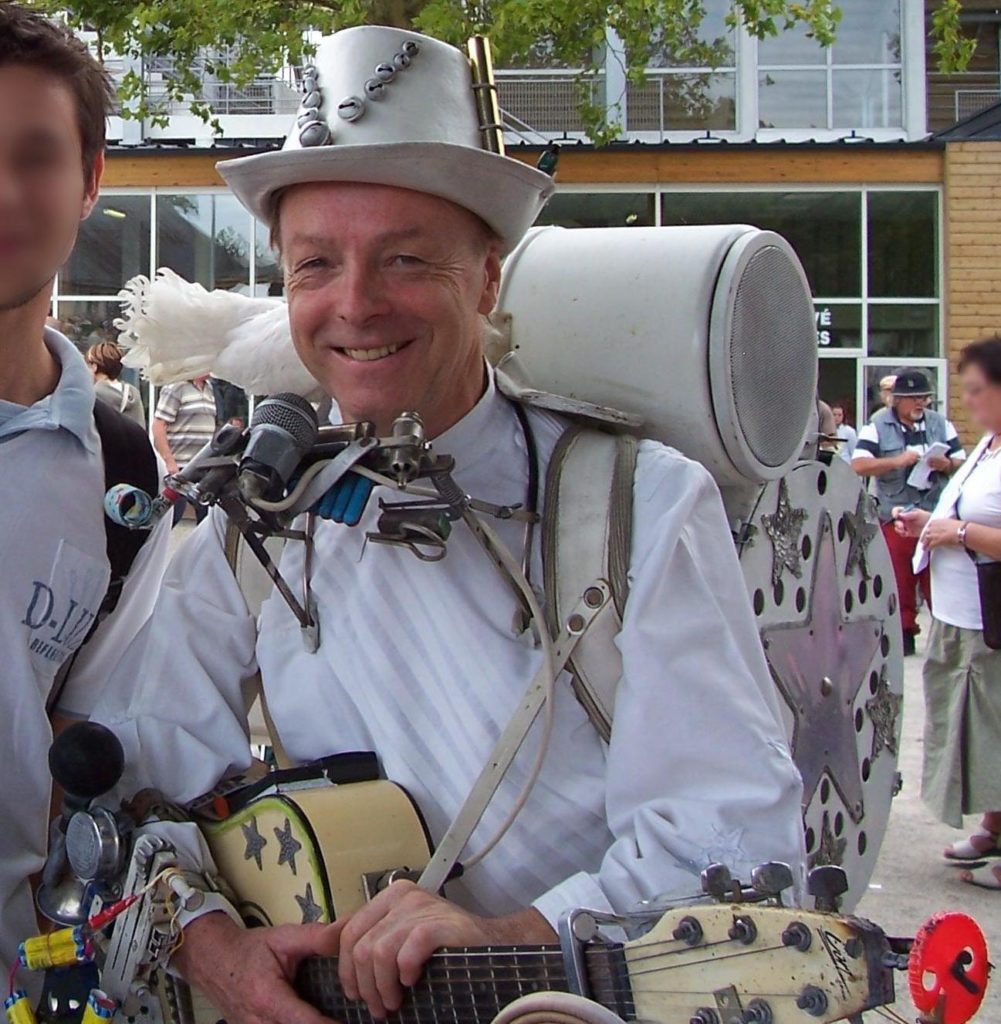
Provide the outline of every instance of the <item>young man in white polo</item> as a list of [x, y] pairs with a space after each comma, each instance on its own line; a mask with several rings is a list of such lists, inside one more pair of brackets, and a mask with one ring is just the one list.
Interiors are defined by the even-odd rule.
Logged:
[[[69, 717], [88, 714], [115, 654], [127, 644], [155, 598], [167, 533], [139, 549], [114, 613], [90, 636], [124, 578], [116, 578], [121, 536], [108, 530], [103, 510], [110, 437], [122, 438], [153, 487], [157, 483], [156, 462], [142, 429], [106, 406], [96, 411], [93, 379], [81, 355], [65, 337], [47, 325], [54, 276], [73, 250], [80, 223], [94, 208], [103, 164], [105, 121], [112, 100], [106, 75], [84, 46], [62, 27], [13, 4], [0, 4], [0, 489], [0, 652], [0, 747], [4, 752], [4, 783], [0, 797], [0, 966], [5, 973], [16, 959], [18, 943], [38, 931], [30, 879], [40, 871], [47, 853], [51, 784], [46, 754], [54, 732]], [[18, 979], [28, 988], [37, 976]]]

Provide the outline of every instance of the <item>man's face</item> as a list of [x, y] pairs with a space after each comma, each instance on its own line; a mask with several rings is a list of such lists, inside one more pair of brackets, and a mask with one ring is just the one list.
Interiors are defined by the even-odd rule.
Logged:
[[383, 433], [403, 410], [421, 413], [430, 436], [441, 434], [470, 410], [483, 391], [481, 316], [494, 308], [499, 278], [499, 256], [479, 219], [448, 201], [405, 189], [349, 183], [314, 183], [292, 187], [283, 196], [280, 208], [280, 228], [291, 329], [296, 350], [309, 371], [336, 400], [345, 421], [372, 420]]
[[899, 418], [906, 422], [914, 422], [922, 417], [929, 396], [909, 396], [895, 398], [895, 407]]
[[73, 248], [81, 219], [88, 216], [96, 200], [97, 184], [103, 164], [99, 159], [90, 183], [84, 180], [80, 139], [74, 95], [60, 78], [35, 68], [12, 65], [0, 67], [0, 311], [20, 307], [46, 288]]

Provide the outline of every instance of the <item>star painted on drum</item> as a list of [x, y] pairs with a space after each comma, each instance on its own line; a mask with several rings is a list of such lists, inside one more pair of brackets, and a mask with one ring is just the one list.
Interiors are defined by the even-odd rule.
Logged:
[[849, 548], [845, 571], [846, 575], [851, 575], [857, 567], [861, 569], [862, 577], [868, 581], [871, 577], [868, 565], [868, 548], [872, 541], [880, 532], [878, 521], [874, 518], [872, 498], [863, 492], [859, 494], [856, 512], [844, 514], [845, 529], [849, 539]]
[[823, 817], [820, 841], [816, 850], [809, 858], [809, 865], [811, 869], [820, 866], [833, 865], [842, 866], [847, 844], [846, 838], [837, 838], [831, 828], [829, 814], [825, 810]]
[[885, 665], [881, 672], [879, 682], [874, 696], [867, 701], [865, 707], [873, 726], [873, 732], [871, 756], [873, 760], [886, 748], [893, 756], [898, 754], [897, 735], [898, 721], [903, 703], [903, 696], [892, 691], [888, 685]]
[[294, 876], [298, 873], [295, 862], [295, 856], [302, 848], [302, 844], [293, 837], [290, 821], [286, 817], [282, 830], [276, 827], [273, 830], [280, 847], [277, 864], [280, 866], [285, 863], [289, 865]]
[[240, 825], [246, 844], [244, 855], [245, 860], [255, 860], [258, 870], [263, 870], [262, 857], [262, 850], [267, 844], [267, 840], [258, 832], [256, 817], [252, 817], [248, 822]]
[[306, 924], [318, 921], [323, 916], [323, 908], [315, 902], [311, 883], [307, 883], [306, 887], [305, 894], [301, 896], [297, 894], [294, 897], [302, 913], [302, 919], [301, 923]]
[[808, 515], [806, 508], [791, 508], [786, 480], [780, 481], [776, 513], [760, 517], [763, 527], [773, 546], [772, 581], [774, 586], [780, 581], [783, 570], [788, 569], [797, 579], [802, 576], [801, 554], [800, 547], [802, 530]]
[[804, 781], [805, 806], [809, 805], [825, 772], [829, 776], [855, 823], [864, 817], [863, 793], [854, 705], [880, 644], [882, 626], [876, 618], [845, 621], [841, 615], [842, 589], [836, 562], [835, 546], [829, 517], [825, 516], [817, 542], [809, 608], [802, 623], [780, 625], [763, 631], [762, 637], [766, 655], [778, 688], [794, 715], [793, 755]]

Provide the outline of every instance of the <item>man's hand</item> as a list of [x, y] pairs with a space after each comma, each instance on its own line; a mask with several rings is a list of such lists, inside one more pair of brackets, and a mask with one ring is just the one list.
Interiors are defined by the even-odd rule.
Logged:
[[953, 461], [947, 456], [935, 456], [928, 460], [930, 467], [938, 472], [949, 474], [953, 469]]
[[928, 522], [922, 534], [922, 540], [926, 549], [930, 551], [940, 547], [961, 546], [959, 531], [962, 523], [955, 519], [939, 519]]
[[539, 912], [532, 908], [504, 917], [490, 918], [473, 915], [407, 881], [398, 881], [391, 885], [357, 913], [344, 920], [340, 934], [339, 967], [340, 981], [346, 996], [351, 999], [363, 999], [374, 1017], [381, 1019], [401, 1006], [404, 988], [416, 985], [429, 958], [442, 947], [531, 944], [543, 944], [557, 941], [557, 935]]
[[329, 1020], [296, 996], [290, 984], [300, 961], [311, 955], [331, 956], [337, 953], [337, 936], [341, 925], [287, 925], [271, 928], [243, 929], [222, 913], [210, 913], [194, 921], [184, 929], [184, 940], [171, 963], [188, 982], [202, 991], [224, 1018], [233, 1024], [330, 1024]]
[[920, 461], [921, 457], [918, 452], [912, 449], [907, 449], [894, 459], [897, 468], [905, 469], [911, 467]]

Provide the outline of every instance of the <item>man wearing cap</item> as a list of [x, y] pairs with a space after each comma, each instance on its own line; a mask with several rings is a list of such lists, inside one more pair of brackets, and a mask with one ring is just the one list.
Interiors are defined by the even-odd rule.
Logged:
[[[891, 554], [899, 595], [905, 654], [913, 654], [917, 632], [917, 594], [919, 585], [926, 600], [931, 604], [930, 581], [927, 569], [918, 576], [913, 573], [912, 562], [916, 541], [902, 536], [893, 529], [893, 508], [908, 507], [930, 511], [934, 508], [949, 476], [965, 458], [955, 427], [942, 415], [925, 407], [932, 392], [927, 377], [917, 369], [903, 369], [895, 376], [892, 387], [892, 405], [874, 415], [871, 421], [860, 430], [851, 465], [859, 475], [874, 477], [882, 530]], [[944, 454], [930, 456], [927, 461], [932, 473], [919, 487], [910, 482], [913, 469], [936, 442], [945, 445]]]
[[[717, 488], [706, 470], [659, 444], [642, 441], [635, 475], [629, 596], [617, 642], [623, 665], [610, 741], [602, 741], [563, 673], [556, 686], [552, 732], [540, 779], [497, 847], [447, 888], [447, 900], [402, 881], [392, 884], [356, 915], [333, 924], [244, 930], [221, 911], [185, 920], [185, 941], [173, 961], [232, 1021], [319, 1024], [321, 1017], [294, 997], [288, 982], [302, 957], [336, 952], [347, 996], [364, 999], [378, 1019], [394, 1009], [437, 947], [554, 942], [559, 916], [576, 905], [628, 911], [644, 900], [699, 891], [698, 871], [717, 860], [746, 877], [755, 862], [786, 861], [803, 884], [801, 793]], [[484, 147], [468, 59], [437, 40], [394, 29], [367, 26], [338, 33], [321, 43], [296, 123], [283, 151], [227, 161], [219, 169], [242, 202], [270, 226], [284, 266], [292, 335], [300, 359], [335, 402], [334, 421], [373, 421], [383, 436], [403, 409], [419, 412], [437, 451], [455, 457], [457, 484], [480, 499], [506, 506], [529, 503], [533, 456], [541, 480], [568, 422], [547, 412], [517, 407], [498, 392], [482, 349], [484, 322], [497, 297], [501, 258], [515, 247], [554, 189], [549, 176]], [[371, 502], [357, 529], [319, 521], [310, 578], [320, 620], [318, 650], [308, 651], [288, 607], [275, 595], [263, 604], [258, 631], [224, 555], [225, 520], [217, 508], [180, 549], [149, 627], [127, 653], [107, 692], [139, 679], [138, 689], [101, 716], [119, 731], [135, 768], [177, 800], [190, 800], [249, 762], [243, 683], [259, 668], [273, 723], [291, 761], [305, 762], [343, 751], [374, 750], [385, 772], [415, 797], [435, 842], [444, 834], [543, 659], [542, 651], [519, 620], [516, 598], [467, 529], [453, 530], [446, 559], [426, 564], [402, 549], [365, 543], [380, 511]], [[475, 853], [503, 822], [525, 786], [535, 753], [532, 739], [505, 777], [469, 848]], [[525, 550], [524, 524], [499, 519], [493, 527], [518, 560]], [[302, 580], [307, 564], [303, 544], [288, 544], [280, 564], [286, 579]], [[530, 556], [532, 580], [543, 578], [538, 544]]]

